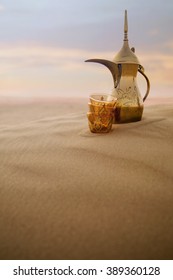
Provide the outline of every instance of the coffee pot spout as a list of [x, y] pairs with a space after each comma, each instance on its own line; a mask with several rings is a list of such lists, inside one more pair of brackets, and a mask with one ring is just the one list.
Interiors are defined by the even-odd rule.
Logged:
[[116, 88], [118, 86], [119, 82], [120, 82], [122, 69], [121, 64], [117, 64], [111, 61], [103, 59], [89, 59], [84, 62], [92, 62], [99, 63], [107, 67], [110, 71], [112, 75], [114, 84], [114, 88]]

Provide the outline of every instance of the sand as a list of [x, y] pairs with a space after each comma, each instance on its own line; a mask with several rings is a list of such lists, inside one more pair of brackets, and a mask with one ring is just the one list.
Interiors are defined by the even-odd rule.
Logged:
[[3, 101], [0, 106], [0, 252], [0, 259], [173, 259], [173, 99], [166, 102], [152, 102], [152, 105], [146, 104], [142, 121], [128, 124], [114, 125], [111, 134], [93, 134], [89, 132], [86, 116], [87, 106], [87, 99], [78, 99], [61, 100], [13, 104]]

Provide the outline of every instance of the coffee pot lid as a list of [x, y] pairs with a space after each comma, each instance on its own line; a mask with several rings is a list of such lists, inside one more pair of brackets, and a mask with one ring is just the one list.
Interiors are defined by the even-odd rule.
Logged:
[[[137, 57], [134, 52], [130, 49], [128, 41], [128, 25], [127, 14], [127, 10], [125, 10], [124, 27], [124, 41], [123, 45], [121, 49], [115, 57], [114, 56], [113, 62], [117, 63], [118, 64], [126, 64], [124, 63], [133, 64], [139, 64], [140, 66], [140, 63]], [[133, 48], [132, 48], [133, 50], [135, 49]]]

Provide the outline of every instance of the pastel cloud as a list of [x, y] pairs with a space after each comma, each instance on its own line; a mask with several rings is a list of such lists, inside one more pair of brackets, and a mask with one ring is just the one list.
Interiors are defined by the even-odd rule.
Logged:
[[[0, 66], [1, 80], [1, 92], [8, 94], [10, 91], [10, 94], [18, 92], [19, 96], [21, 94], [27, 93], [34, 96], [44, 94], [44, 95], [71, 96], [75, 95], [86, 96], [92, 91], [110, 91], [113, 85], [111, 76], [107, 70], [98, 65], [86, 64], [84, 62], [87, 58], [98, 57], [112, 60], [115, 53], [111, 52], [94, 52], [81, 49], [67, 49], [34, 45], [27, 46], [25, 45], [0, 46], [0, 58], [1, 62]], [[172, 77], [173, 67], [173, 57], [168, 53], [158, 52], [138, 52], [137, 55], [141, 63], [146, 68], [146, 73], [150, 78], [153, 92], [158, 90], [159, 87], [173, 87], [173, 81]]]
[[1, 3], [0, 6], [0, 12], [4, 10], [5, 8]]

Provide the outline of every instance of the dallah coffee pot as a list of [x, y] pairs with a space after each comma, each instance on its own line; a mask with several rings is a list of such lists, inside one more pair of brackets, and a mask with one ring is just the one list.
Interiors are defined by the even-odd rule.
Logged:
[[[133, 48], [130, 49], [128, 41], [128, 32], [127, 11], [125, 11], [124, 28], [124, 42], [122, 48], [114, 58], [113, 61], [102, 59], [90, 59], [85, 62], [94, 62], [99, 63], [105, 65], [109, 69], [112, 74], [113, 79], [114, 83], [114, 87], [110, 95], [110, 99], [113, 96], [117, 98], [117, 103], [116, 105], [114, 122], [119, 123], [132, 122], [141, 120], [143, 112], [143, 103], [146, 99], [149, 93], [150, 87], [150, 83], [148, 77], [145, 75], [143, 65], [142, 67], [135, 53], [135, 49]], [[147, 84], [147, 90], [144, 97], [142, 99], [137, 83], [136, 78], [138, 72], [144, 76], [146, 80]]]

